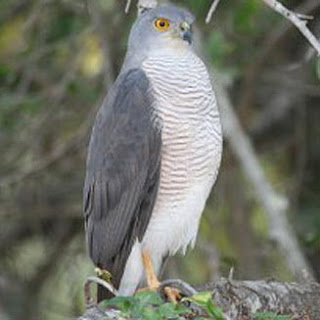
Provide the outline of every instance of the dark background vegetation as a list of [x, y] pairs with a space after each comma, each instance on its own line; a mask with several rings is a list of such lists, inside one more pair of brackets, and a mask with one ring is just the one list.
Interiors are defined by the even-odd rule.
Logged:
[[[82, 285], [87, 276], [93, 273], [93, 267], [86, 254], [82, 215], [82, 188], [84, 177], [86, 149], [90, 129], [96, 110], [122, 64], [128, 33], [136, 13], [134, 2], [129, 15], [124, 14], [125, 1], [111, 0], [99, 0], [89, 9], [86, 1], [60, 0], [8, 0], [0, 2], [0, 319], [49, 320], [66, 319], [81, 313], [84, 307]], [[221, 72], [229, 84], [228, 90], [242, 125], [252, 140], [260, 162], [275, 189], [289, 199], [289, 218], [299, 239], [304, 253], [319, 279], [320, 246], [320, 64], [315, 57], [308, 58], [310, 49], [305, 39], [281, 17], [257, 0], [221, 1], [211, 23], [205, 26], [204, 19], [212, 1], [174, 1], [188, 8], [196, 15], [199, 29], [202, 33], [202, 45], [208, 61]], [[267, 219], [245, 174], [225, 142], [222, 166], [217, 184], [208, 202], [202, 222], [196, 248], [185, 257], [177, 256], [169, 263], [166, 276], [179, 277], [191, 283], [202, 283], [228, 274], [230, 267], [235, 267], [235, 278], [246, 279], [275, 278], [282, 280], [294, 280], [273, 242], [268, 240]], [[312, 31], [320, 36], [320, 0], [283, 0], [288, 7], [314, 15], [315, 19], [309, 24]]]

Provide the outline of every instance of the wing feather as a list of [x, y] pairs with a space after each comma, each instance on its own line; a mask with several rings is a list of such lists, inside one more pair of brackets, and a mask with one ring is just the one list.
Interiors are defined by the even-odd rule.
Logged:
[[160, 170], [161, 133], [159, 127], [155, 124], [152, 108], [152, 98], [149, 88], [149, 82], [143, 71], [139, 69], [132, 69], [118, 79], [112, 91], [104, 102], [97, 115], [93, 129], [88, 150], [87, 169], [84, 191], [84, 207], [85, 223], [89, 253], [94, 263], [98, 266], [108, 270], [114, 275], [114, 286], [118, 286], [122, 276], [127, 258], [136, 239], [142, 239], [150, 219], [155, 201], [159, 184]]

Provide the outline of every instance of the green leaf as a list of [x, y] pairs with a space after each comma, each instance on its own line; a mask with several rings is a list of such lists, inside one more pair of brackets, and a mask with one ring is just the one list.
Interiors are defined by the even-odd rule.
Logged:
[[120, 297], [115, 297], [111, 299], [102, 301], [99, 305], [102, 308], [114, 307], [120, 310], [125, 313], [128, 313], [134, 304], [136, 304], [135, 298], [133, 297], [126, 297], [118, 296]]
[[212, 293], [208, 291], [204, 291], [196, 294], [190, 297], [186, 298], [185, 298], [182, 300], [190, 301], [204, 308], [206, 308], [207, 303], [210, 299], [211, 300]]
[[186, 307], [180, 304], [167, 303], [163, 303], [165, 304], [160, 305], [158, 309], [160, 315], [165, 318], [174, 318], [178, 317], [183, 314], [186, 313], [190, 312], [190, 310]]
[[159, 294], [155, 292], [149, 291], [151, 292], [146, 291], [142, 291], [137, 293], [136, 293], [134, 297], [138, 300], [141, 305], [159, 305], [163, 303], [163, 302]]
[[148, 307], [144, 307], [142, 313], [140, 318], [139, 316], [139, 319], [148, 320], [162, 320], [163, 318], [160, 314], [156, 308]]
[[222, 309], [214, 304], [212, 300], [212, 293], [208, 291], [204, 291], [196, 294], [191, 297], [185, 298], [184, 300], [190, 301], [205, 309], [209, 316], [216, 320], [223, 320], [224, 318]]
[[176, 311], [179, 312], [180, 315], [185, 313], [189, 313], [190, 311], [190, 309], [182, 304], [178, 303], [179, 304], [174, 304]]
[[130, 313], [129, 313], [131, 318], [136, 319], [141, 319], [143, 315], [144, 311], [144, 306], [142, 306], [136, 299], [134, 305], [133, 303], [131, 310], [130, 308]]
[[292, 316], [288, 315], [277, 315], [275, 318], [275, 320], [289, 320], [293, 319]]
[[223, 320], [224, 318], [223, 312], [222, 308], [218, 307], [213, 303], [211, 297], [210, 300], [207, 301], [206, 310], [208, 314], [214, 317], [214, 319], [219, 320]]

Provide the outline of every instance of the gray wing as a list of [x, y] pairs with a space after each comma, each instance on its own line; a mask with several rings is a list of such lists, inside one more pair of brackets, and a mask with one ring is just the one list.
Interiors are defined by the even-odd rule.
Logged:
[[136, 239], [142, 239], [150, 219], [158, 189], [160, 170], [161, 131], [155, 124], [151, 106], [152, 100], [149, 88], [149, 82], [143, 71], [139, 69], [132, 69], [118, 79], [112, 91], [103, 104], [97, 115], [93, 129], [89, 146], [87, 162], [87, 171], [84, 189], [84, 209], [86, 233], [90, 257], [96, 265], [111, 272], [113, 277], [113, 282], [116, 287], [119, 285], [124, 269], [127, 258]]

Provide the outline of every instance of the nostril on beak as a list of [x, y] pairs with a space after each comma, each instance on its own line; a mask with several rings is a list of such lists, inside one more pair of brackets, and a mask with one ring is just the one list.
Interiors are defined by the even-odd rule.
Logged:
[[187, 22], [185, 21], [180, 24], [181, 36], [183, 40], [188, 42], [190, 45], [192, 42], [192, 33], [190, 24]]

